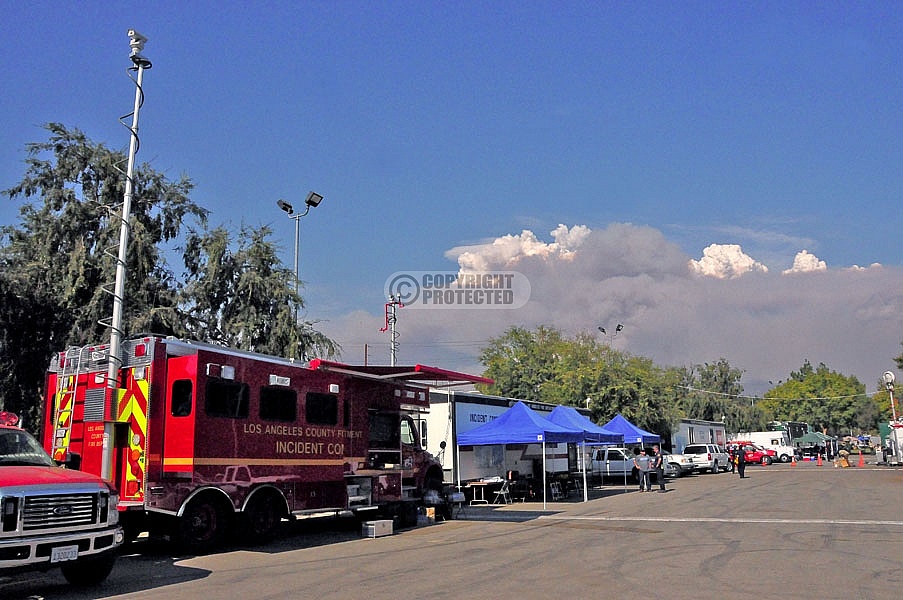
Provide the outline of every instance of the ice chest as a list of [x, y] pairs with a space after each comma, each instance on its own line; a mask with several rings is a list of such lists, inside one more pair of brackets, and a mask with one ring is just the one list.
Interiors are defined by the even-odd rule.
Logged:
[[363, 537], [368, 537], [372, 538], [390, 535], [393, 533], [393, 520], [378, 520], [376, 521], [368, 521], [363, 523], [362, 532]]

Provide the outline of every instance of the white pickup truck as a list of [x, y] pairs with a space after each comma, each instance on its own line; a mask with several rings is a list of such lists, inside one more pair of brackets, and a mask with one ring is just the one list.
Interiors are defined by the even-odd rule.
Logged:
[[[594, 450], [591, 456], [591, 474], [594, 479], [623, 479], [626, 475], [629, 480], [635, 483], [639, 481], [634, 463], [634, 453], [632, 449], [620, 447], [601, 447]], [[692, 466], [686, 466], [687, 459], [678, 455], [672, 455], [665, 453], [665, 477], [677, 477], [684, 473], [692, 471]]]

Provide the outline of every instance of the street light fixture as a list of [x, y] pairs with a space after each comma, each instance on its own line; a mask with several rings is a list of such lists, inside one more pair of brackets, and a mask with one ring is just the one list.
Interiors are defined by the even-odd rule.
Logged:
[[624, 327], [622, 324], [618, 323], [613, 333], [609, 335], [604, 327], [600, 326], [599, 325], [598, 329], [602, 334], [604, 336], [608, 335], [609, 339], [609, 347], [611, 347], [614, 337], [616, 337], [618, 333], [622, 331]]
[[[301, 213], [295, 213], [292, 205], [287, 201], [280, 199], [277, 202], [277, 206], [286, 213], [289, 218], [295, 220], [294, 262], [293, 267], [295, 282], [295, 291], [298, 296], [300, 293], [300, 274], [299, 270], [300, 266], [299, 254], [300, 244], [300, 219], [308, 214], [312, 207], [317, 207], [323, 199], [323, 195], [310, 191], [305, 200], [305, 210]], [[295, 314], [295, 321], [297, 322], [298, 317], [296, 305]]]

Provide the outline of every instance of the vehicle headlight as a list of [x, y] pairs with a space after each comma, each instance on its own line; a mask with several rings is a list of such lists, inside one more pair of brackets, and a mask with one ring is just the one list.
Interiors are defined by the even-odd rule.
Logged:
[[109, 496], [109, 507], [108, 522], [111, 524], [117, 524], [119, 521], [119, 510], [118, 512], [119, 494], [114, 493]]
[[19, 501], [18, 497], [8, 496], [0, 499], [0, 532], [8, 532], [17, 530], [18, 522], [18, 505]]

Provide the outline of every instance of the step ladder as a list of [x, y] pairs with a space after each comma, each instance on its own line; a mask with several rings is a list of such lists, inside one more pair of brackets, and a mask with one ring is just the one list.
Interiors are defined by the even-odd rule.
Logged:
[[75, 407], [77, 386], [84, 354], [89, 347], [69, 347], [62, 356], [62, 363], [58, 369], [54, 400], [55, 406], [54, 420], [53, 459], [60, 461], [65, 461], [67, 455], [70, 442], [73, 412]]

